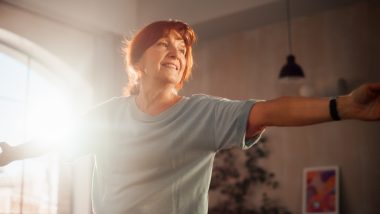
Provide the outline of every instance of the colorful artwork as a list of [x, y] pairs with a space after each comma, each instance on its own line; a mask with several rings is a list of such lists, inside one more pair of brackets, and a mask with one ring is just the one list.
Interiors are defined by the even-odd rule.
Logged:
[[337, 167], [320, 167], [318, 168], [309, 168], [305, 169], [304, 174], [304, 196], [303, 213], [312, 213], [314, 214], [318, 213], [329, 214], [338, 213], [338, 171]]

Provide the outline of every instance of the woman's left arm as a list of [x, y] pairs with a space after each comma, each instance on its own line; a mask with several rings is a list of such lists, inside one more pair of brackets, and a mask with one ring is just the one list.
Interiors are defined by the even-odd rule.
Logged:
[[[250, 112], [249, 119], [247, 126], [246, 136], [251, 137], [264, 128], [270, 126], [303, 126], [332, 121], [330, 114], [329, 106], [330, 98], [283, 97], [282, 97], [277, 99], [256, 103]], [[347, 119], [353, 119], [371, 121], [380, 120], [380, 83], [374, 83], [370, 84], [365, 84], [354, 90], [351, 94], [343, 96], [337, 97], [337, 110], [339, 115], [342, 120]]]

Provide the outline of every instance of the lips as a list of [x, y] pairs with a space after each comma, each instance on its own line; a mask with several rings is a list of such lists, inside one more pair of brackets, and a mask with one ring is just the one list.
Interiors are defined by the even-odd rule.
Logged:
[[165, 67], [170, 68], [177, 70], [178, 70], [178, 66], [176, 64], [167, 62], [165, 63], [160, 64]]

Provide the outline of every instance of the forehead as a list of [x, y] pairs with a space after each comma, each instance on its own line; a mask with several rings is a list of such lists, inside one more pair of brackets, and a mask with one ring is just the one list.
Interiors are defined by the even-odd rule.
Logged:
[[185, 44], [185, 42], [181, 35], [182, 34], [180, 34], [175, 30], [170, 30], [166, 32], [165, 32], [163, 36], [159, 39], [167, 38], [172, 39], [181, 43]]

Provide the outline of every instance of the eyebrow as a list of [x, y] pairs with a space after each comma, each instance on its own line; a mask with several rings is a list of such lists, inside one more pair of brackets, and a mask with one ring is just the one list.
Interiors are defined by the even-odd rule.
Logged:
[[186, 46], [185, 40], [181, 37], [175, 37], [175, 40], [178, 41], [185, 46]]
[[[173, 39], [175, 39], [175, 41], [179, 41], [181, 44], [182, 45], [186, 46], [186, 44], [183, 38], [179, 36], [177, 36]], [[162, 37], [158, 40], [166, 39], [170, 39], [171, 38], [167, 35], [166, 35]]]

